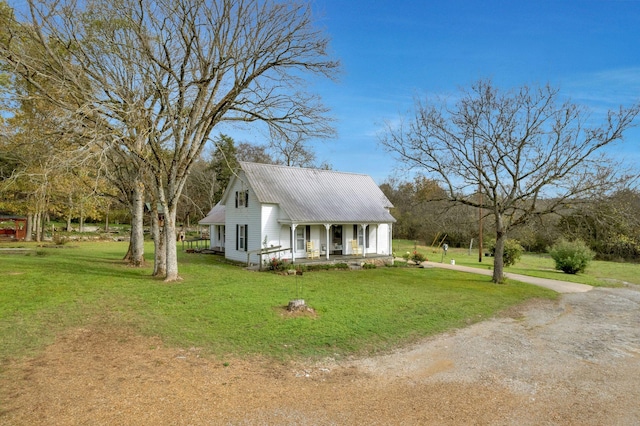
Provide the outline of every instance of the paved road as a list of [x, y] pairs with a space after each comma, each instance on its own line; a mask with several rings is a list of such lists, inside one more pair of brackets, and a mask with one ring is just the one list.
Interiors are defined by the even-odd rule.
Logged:
[[[559, 293], [580, 293], [590, 291], [593, 287], [588, 285], [570, 282], [528, 276], [510, 273], [505, 273], [505, 277], [518, 281], [527, 283], [547, 288], [555, 291]], [[452, 265], [448, 263], [440, 263], [427, 261], [422, 264], [426, 267], [434, 267], [484, 275], [492, 276], [493, 271], [471, 267], [456, 265]]]

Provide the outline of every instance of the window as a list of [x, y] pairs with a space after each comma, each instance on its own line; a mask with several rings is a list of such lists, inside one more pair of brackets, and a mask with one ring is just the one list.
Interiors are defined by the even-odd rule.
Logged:
[[307, 248], [305, 248], [306, 236], [305, 234], [306, 228], [302, 226], [298, 226], [296, 229], [296, 250], [299, 251], [303, 251]]
[[247, 190], [243, 191], [236, 191], [235, 194], [235, 206], [236, 208], [243, 207], [248, 207], [249, 196], [249, 192], [250, 191]]
[[363, 234], [362, 226], [355, 224], [353, 226], [353, 231], [354, 239], [357, 239], [359, 247], [360, 246], [364, 246], [365, 248], [369, 248], [369, 226], [368, 224], [365, 228], [365, 233]]
[[248, 225], [236, 225], [236, 250], [243, 251], [247, 251], [248, 241]]

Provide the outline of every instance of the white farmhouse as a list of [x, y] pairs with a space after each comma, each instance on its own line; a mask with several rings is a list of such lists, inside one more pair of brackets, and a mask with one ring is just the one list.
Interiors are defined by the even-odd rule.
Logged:
[[241, 162], [239, 171], [231, 180], [220, 202], [198, 223], [210, 226], [210, 244], [212, 249], [223, 251], [227, 259], [258, 264], [266, 256], [292, 260], [307, 258], [316, 258], [329, 260], [333, 257], [349, 255], [363, 257], [375, 255], [391, 256], [392, 250], [392, 226], [395, 220], [389, 211], [393, 206], [370, 176], [325, 170]]

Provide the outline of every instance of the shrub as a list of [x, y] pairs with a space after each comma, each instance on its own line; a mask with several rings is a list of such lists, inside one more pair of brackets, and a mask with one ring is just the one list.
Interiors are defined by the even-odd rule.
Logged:
[[412, 251], [414, 252], [407, 252], [407, 253], [403, 255], [403, 258], [408, 261], [412, 261], [416, 263], [420, 263], [426, 261], [427, 257], [416, 250]]
[[274, 257], [269, 260], [269, 265], [268, 263], [269, 270], [278, 271], [283, 271], [291, 268], [291, 264], [288, 262], [284, 261], [281, 259]]
[[577, 240], [570, 242], [564, 239], [561, 239], [548, 249], [548, 251], [555, 263], [555, 270], [561, 270], [565, 273], [574, 274], [585, 271], [589, 263], [594, 257], [594, 252], [581, 240]]
[[61, 246], [66, 244], [70, 241], [69, 240], [66, 236], [59, 234], [57, 234], [53, 236], [53, 243], [58, 246]]
[[[515, 265], [521, 258], [522, 254], [524, 253], [524, 249], [517, 240], [513, 239], [507, 239], [505, 243], [503, 255], [503, 265], [507, 267]], [[495, 256], [495, 241], [489, 242], [490, 252], [491, 256]]]

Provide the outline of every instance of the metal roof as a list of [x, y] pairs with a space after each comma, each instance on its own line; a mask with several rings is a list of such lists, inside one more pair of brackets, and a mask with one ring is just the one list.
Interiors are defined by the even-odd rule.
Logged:
[[293, 223], [391, 223], [396, 221], [387, 209], [394, 207], [371, 177], [367, 175], [326, 170], [283, 166], [244, 162], [239, 163], [250, 186], [261, 203], [278, 204]]
[[201, 219], [198, 223], [204, 225], [225, 225], [225, 206], [219, 203], [211, 209], [205, 218]]

